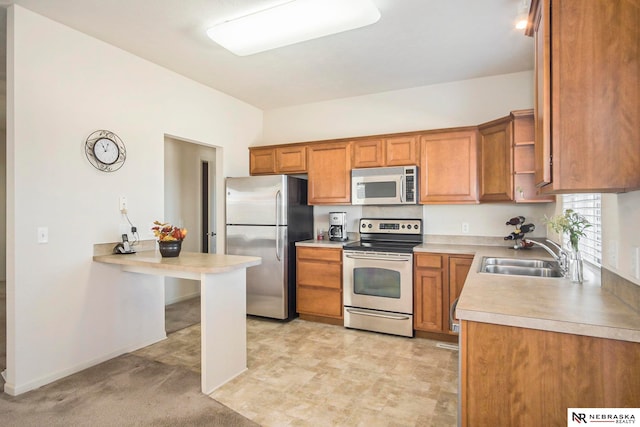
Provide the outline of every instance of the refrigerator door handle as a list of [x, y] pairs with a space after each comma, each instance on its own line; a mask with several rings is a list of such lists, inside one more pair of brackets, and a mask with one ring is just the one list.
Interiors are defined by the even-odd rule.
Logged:
[[276, 206], [275, 207], [276, 211], [275, 213], [276, 219], [275, 223], [276, 227], [275, 230], [276, 234], [275, 243], [275, 254], [278, 261], [281, 261], [281, 256], [280, 233], [280, 214], [279, 210], [281, 203], [282, 195], [280, 190], [277, 190], [275, 197], [275, 202]]

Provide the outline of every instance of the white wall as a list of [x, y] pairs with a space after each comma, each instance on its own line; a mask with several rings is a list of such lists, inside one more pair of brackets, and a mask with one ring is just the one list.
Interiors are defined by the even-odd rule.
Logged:
[[640, 286], [640, 267], [635, 267], [640, 261], [640, 255], [635, 251], [640, 251], [640, 230], [637, 226], [640, 222], [640, 191], [617, 194], [603, 194], [602, 199], [602, 262], [604, 267]]
[[[533, 72], [516, 73], [342, 99], [266, 111], [262, 145], [338, 138], [431, 129], [476, 125], [507, 115], [513, 110], [533, 108]], [[506, 227], [505, 222], [511, 217], [521, 215], [534, 223], [538, 229], [530, 237], [546, 237], [546, 229], [541, 222], [545, 214], [552, 216], [555, 204], [538, 204], [424, 205], [421, 211], [426, 235], [465, 235], [462, 231], [462, 222], [468, 222], [470, 226], [468, 236], [504, 236], [513, 231], [512, 227]], [[348, 231], [356, 231], [356, 219], [361, 216], [396, 215], [402, 217], [406, 211], [415, 216], [415, 209], [406, 207], [387, 209], [383, 213], [373, 212], [371, 208], [335, 206], [315, 207], [315, 227], [327, 229], [328, 223], [327, 214], [331, 211], [346, 211], [349, 223]]]
[[421, 87], [328, 101], [265, 111], [264, 122], [264, 136], [260, 145], [319, 140], [441, 128], [476, 125], [507, 115], [512, 110], [533, 108], [533, 72], [516, 73]]
[[[161, 278], [119, 272], [119, 268], [92, 262], [92, 244], [117, 241], [120, 229], [119, 195], [128, 197], [130, 217], [139, 228], [143, 238], [151, 238], [149, 223], [163, 215], [164, 134], [222, 147], [219, 175], [246, 175], [248, 168], [247, 147], [261, 140], [262, 111], [18, 6], [10, 6], [8, 22], [7, 217], [7, 393], [20, 393], [124, 352], [164, 338], [164, 296]], [[82, 149], [87, 135], [98, 129], [108, 129], [120, 135], [127, 147], [127, 160], [122, 169], [114, 173], [101, 173], [89, 164]], [[49, 244], [37, 244], [36, 229], [41, 225], [49, 228]]]

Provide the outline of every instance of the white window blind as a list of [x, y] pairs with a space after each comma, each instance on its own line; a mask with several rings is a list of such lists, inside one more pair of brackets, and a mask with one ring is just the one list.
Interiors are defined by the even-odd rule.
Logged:
[[[565, 194], [562, 196], [563, 212], [567, 209], [572, 209], [586, 218], [592, 226], [585, 229], [585, 236], [580, 238], [579, 243], [579, 248], [582, 254], [584, 260], [600, 267], [601, 261], [601, 194], [597, 193], [580, 193], [578, 194]], [[562, 241], [566, 248], [570, 249], [568, 237]]]

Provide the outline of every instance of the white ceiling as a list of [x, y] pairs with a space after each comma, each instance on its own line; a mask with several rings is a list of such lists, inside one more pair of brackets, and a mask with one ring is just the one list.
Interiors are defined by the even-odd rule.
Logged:
[[381, 13], [381, 19], [374, 25], [339, 34], [245, 57], [235, 56], [207, 38], [205, 30], [214, 24], [283, 0], [0, 0], [0, 5], [16, 4], [102, 40], [263, 109], [268, 109], [486, 76], [533, 69], [533, 41], [512, 27], [521, 0], [374, 0]]

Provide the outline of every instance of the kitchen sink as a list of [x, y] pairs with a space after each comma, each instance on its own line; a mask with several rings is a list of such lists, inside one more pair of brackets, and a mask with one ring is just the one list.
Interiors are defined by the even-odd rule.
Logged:
[[530, 259], [498, 258], [494, 257], [484, 257], [480, 272], [496, 274], [513, 275], [536, 277], [564, 277], [558, 263], [554, 261]]

